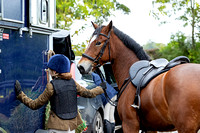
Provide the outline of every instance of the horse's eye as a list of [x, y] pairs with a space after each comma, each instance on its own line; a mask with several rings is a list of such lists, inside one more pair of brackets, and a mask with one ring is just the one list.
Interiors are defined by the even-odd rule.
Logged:
[[96, 45], [100, 45], [101, 43], [102, 42], [97, 42]]

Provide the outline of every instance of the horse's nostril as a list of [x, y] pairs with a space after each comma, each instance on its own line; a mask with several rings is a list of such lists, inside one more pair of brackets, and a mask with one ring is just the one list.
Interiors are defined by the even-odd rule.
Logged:
[[78, 68], [81, 74], [85, 74], [85, 70], [83, 66], [81, 65], [79, 65]]

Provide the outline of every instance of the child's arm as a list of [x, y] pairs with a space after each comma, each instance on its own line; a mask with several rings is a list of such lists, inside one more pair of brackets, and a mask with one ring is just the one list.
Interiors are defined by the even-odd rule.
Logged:
[[53, 87], [51, 83], [48, 83], [44, 91], [37, 99], [33, 100], [30, 98], [26, 96], [27, 95], [22, 92], [18, 94], [20, 95], [17, 96], [17, 100], [18, 99], [23, 103], [30, 108], [34, 110], [39, 108], [41, 107], [48, 102], [48, 101], [53, 94], [54, 90], [53, 91]]
[[97, 87], [90, 90], [85, 88], [85, 87], [80, 86], [77, 82], [75, 82], [77, 87], [77, 91], [78, 95], [83, 96], [81, 97], [91, 98], [95, 97], [100, 94], [104, 93], [103, 89], [99, 86], [97, 86]]

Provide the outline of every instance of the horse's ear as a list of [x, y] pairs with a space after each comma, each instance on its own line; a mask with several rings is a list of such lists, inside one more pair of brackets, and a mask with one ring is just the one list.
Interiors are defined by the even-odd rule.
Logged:
[[112, 28], [113, 25], [112, 20], [111, 20], [109, 24], [106, 26], [107, 32], [109, 32]]
[[94, 29], [98, 28], [98, 25], [94, 23], [91, 21], [92, 25], [93, 25]]

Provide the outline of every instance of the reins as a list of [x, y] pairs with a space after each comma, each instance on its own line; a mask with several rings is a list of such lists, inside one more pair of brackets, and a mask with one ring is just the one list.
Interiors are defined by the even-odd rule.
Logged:
[[[107, 101], [113, 106], [117, 106], [117, 99], [116, 101], [112, 101], [108, 95], [106, 91], [106, 89], [104, 89], [104, 94], [106, 98]], [[100, 69], [98, 67], [96, 70], [97, 73], [100, 77], [102, 83], [106, 81], [103, 80], [105, 79]], [[106, 88], [107, 88], [107, 87], [106, 86]]]

